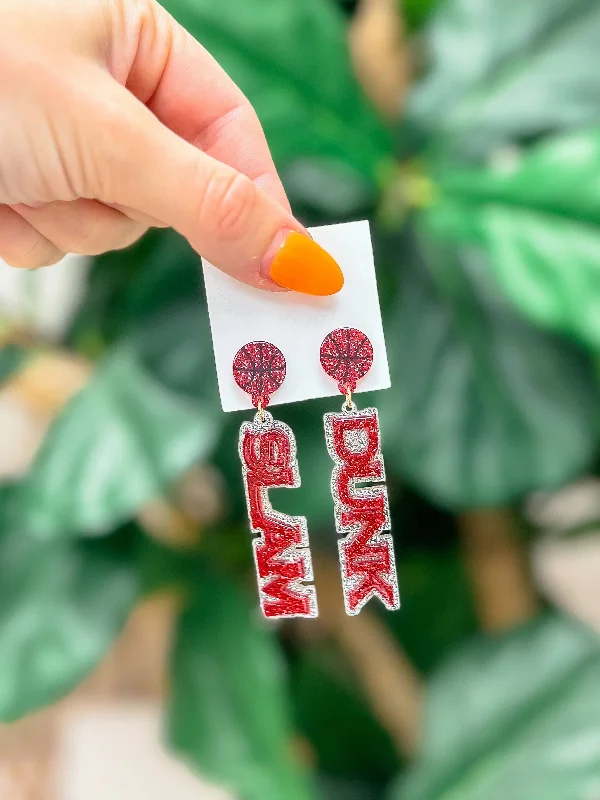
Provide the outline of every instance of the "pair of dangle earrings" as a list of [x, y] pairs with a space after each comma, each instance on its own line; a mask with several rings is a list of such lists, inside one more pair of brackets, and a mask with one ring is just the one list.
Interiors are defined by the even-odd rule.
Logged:
[[[336, 528], [345, 608], [348, 615], [356, 615], [372, 597], [377, 597], [388, 610], [397, 610], [400, 604], [388, 502], [377, 409], [358, 410], [352, 398], [359, 380], [367, 374], [373, 363], [373, 346], [365, 334], [353, 328], [340, 328], [327, 335], [320, 348], [320, 362], [326, 374], [336, 381], [345, 400], [341, 411], [324, 414], [326, 446], [334, 464], [331, 483]], [[286, 361], [281, 351], [271, 343], [258, 341], [247, 344], [238, 351], [233, 361], [233, 376], [239, 387], [250, 395], [257, 412], [252, 422], [244, 422], [240, 428], [239, 449], [251, 532], [257, 535], [252, 541], [261, 608], [266, 618], [317, 617], [318, 611], [306, 517], [286, 515], [273, 509], [269, 499], [269, 489], [301, 486], [294, 434], [289, 426], [273, 417], [266, 409], [272, 394], [282, 385], [286, 374]]]

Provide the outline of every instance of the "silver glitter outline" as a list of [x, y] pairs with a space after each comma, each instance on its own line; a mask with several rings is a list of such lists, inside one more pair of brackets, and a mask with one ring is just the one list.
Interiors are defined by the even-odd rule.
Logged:
[[368, 540], [376, 544], [387, 544], [390, 555], [390, 572], [386, 575], [393, 590], [393, 601], [390, 605], [375, 588], [359, 604], [353, 611], [348, 607], [348, 595], [360, 582], [359, 578], [352, 579], [348, 577], [346, 556], [343, 549], [344, 543], [349, 541], [360, 529], [360, 524], [349, 526], [342, 525], [342, 514], [347, 508], [340, 500], [337, 488], [337, 478], [345, 463], [338, 455], [335, 449], [333, 429], [333, 420], [343, 418], [375, 417], [379, 435], [378, 448], [375, 459], [381, 468], [381, 478], [374, 480], [378, 485], [371, 487], [360, 487], [356, 485], [370, 479], [354, 479], [350, 482], [349, 491], [355, 498], [377, 498], [383, 496], [385, 518], [381, 531], [391, 531], [391, 520], [382, 449], [378, 412], [374, 407], [358, 410], [354, 404], [349, 408], [344, 404], [341, 412], [329, 412], [323, 416], [327, 449], [334, 463], [330, 484], [331, 492], [334, 504], [334, 513], [336, 532], [344, 537], [338, 541], [338, 550], [341, 572], [345, 610], [348, 615], [356, 616], [373, 597], [377, 597], [388, 611], [395, 611], [401, 607], [393, 538], [390, 533], [380, 533], [373, 536]]
[[[292, 429], [286, 424], [278, 420], [274, 420], [270, 412], [263, 410], [262, 415], [257, 413], [252, 422], [243, 422], [240, 428], [238, 443], [238, 452], [242, 466], [242, 474], [250, 532], [257, 535], [253, 538], [252, 546], [261, 610], [266, 619], [313, 618], [318, 617], [318, 607], [316, 589], [309, 581], [314, 580], [311, 552], [309, 546], [308, 526], [306, 517], [286, 515], [273, 509], [269, 497], [269, 488], [300, 488], [301, 481], [297, 457], [297, 444]], [[289, 584], [291, 590], [308, 593], [310, 610], [308, 614], [284, 614], [266, 617], [264, 605], [265, 599], [271, 597], [264, 589], [269, 579], [264, 579], [259, 576], [256, 550], [259, 545], [265, 541], [263, 530], [252, 526], [247, 478], [249, 470], [246, 466], [243, 455], [243, 443], [246, 432], [257, 434], [276, 429], [286, 434], [290, 443], [290, 465], [293, 476], [293, 484], [261, 488], [261, 498], [264, 511], [274, 519], [284, 524], [295, 524], [300, 526], [300, 544], [293, 544], [278, 556], [278, 561], [293, 563], [300, 557], [306, 572], [306, 578], [301, 581], [294, 581]]]

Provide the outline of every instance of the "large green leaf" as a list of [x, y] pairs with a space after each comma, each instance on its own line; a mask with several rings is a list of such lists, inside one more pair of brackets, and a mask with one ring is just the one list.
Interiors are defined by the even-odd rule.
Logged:
[[475, 641], [450, 660], [429, 685], [423, 753], [420, 760], [409, 776], [390, 793], [390, 800], [560, 800], [596, 796], [600, 783], [600, 641], [597, 635], [568, 618], [548, 616], [507, 635]]
[[343, 169], [358, 174], [350, 181], [356, 183], [360, 176], [372, 183], [379, 163], [391, 155], [391, 147], [389, 135], [361, 93], [353, 76], [346, 41], [346, 24], [341, 10], [330, 0], [225, 0], [217, 4], [212, 0], [166, 0], [165, 6], [212, 54], [244, 92], [254, 106], [264, 127], [277, 167], [286, 169], [298, 158], [310, 158], [324, 167], [330, 165], [338, 177]]
[[597, 348], [600, 340], [600, 127], [588, 131], [552, 138], [521, 156], [516, 154], [512, 162], [494, 169], [471, 170], [463, 169], [440, 170], [437, 180], [436, 201], [425, 213], [426, 224], [448, 240], [473, 241], [486, 250], [490, 266], [501, 287], [514, 304], [537, 322], [570, 332]]
[[9, 722], [55, 701], [71, 690], [91, 672], [105, 654], [124, 624], [139, 595], [139, 578], [134, 556], [134, 533], [127, 529], [99, 542], [54, 541], [40, 542], [12, 527], [5, 527], [0, 534], [0, 721]]
[[292, 738], [280, 655], [272, 635], [257, 611], [250, 608], [234, 585], [211, 573], [198, 574], [197, 590], [193, 602], [180, 619], [173, 653], [171, 698], [169, 713], [169, 739], [172, 746], [204, 774], [233, 788], [245, 800], [308, 800], [313, 796], [305, 777], [292, 757]]
[[159, 494], [183, 471], [210, 453], [219, 431], [214, 422], [214, 408], [209, 403], [198, 405], [158, 383], [142, 365], [133, 343], [129, 342], [115, 349], [100, 366], [90, 382], [67, 406], [54, 423], [31, 470], [18, 493], [17, 525], [40, 539], [60, 538], [85, 532], [103, 533], [128, 518], [145, 502]]
[[429, 26], [432, 62], [430, 73], [414, 92], [407, 112], [408, 126], [423, 129], [442, 147], [475, 159], [485, 158], [496, 148], [519, 141], [526, 141], [556, 131], [589, 125], [600, 120], [600, 73], [597, 68], [597, 44], [600, 37], [600, 5], [593, 0], [523, 0], [445, 0]]
[[587, 468], [597, 447], [598, 389], [592, 361], [574, 344], [535, 328], [514, 313], [492, 285], [485, 256], [476, 247], [449, 248], [441, 244], [428, 232], [406, 247], [401, 289], [395, 313], [385, 326], [394, 388], [380, 397], [385, 458], [436, 501], [454, 508], [503, 504], [535, 489], [556, 486]]

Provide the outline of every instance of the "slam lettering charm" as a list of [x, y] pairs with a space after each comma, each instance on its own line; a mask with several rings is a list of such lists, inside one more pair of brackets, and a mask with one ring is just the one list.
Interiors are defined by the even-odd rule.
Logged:
[[306, 518], [283, 514], [273, 509], [269, 497], [269, 490], [273, 488], [296, 488], [300, 486], [300, 477], [296, 454], [296, 442], [292, 431], [284, 422], [276, 421], [266, 409], [272, 393], [280, 387], [285, 377], [286, 367], [285, 358], [279, 349], [267, 342], [253, 342], [244, 346], [236, 355], [233, 365], [234, 378], [240, 387], [250, 394], [257, 411], [253, 421], [242, 423], [239, 438], [239, 452], [251, 531], [255, 534], [253, 546], [260, 605], [266, 618], [316, 617], [318, 612], [315, 588], [312, 584], [313, 573]]

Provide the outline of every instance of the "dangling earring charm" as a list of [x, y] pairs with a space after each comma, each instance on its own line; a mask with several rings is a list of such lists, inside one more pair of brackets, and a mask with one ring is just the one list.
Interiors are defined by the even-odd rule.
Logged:
[[261, 608], [266, 618], [299, 617], [316, 617], [318, 613], [315, 587], [306, 583], [313, 580], [313, 574], [306, 518], [285, 515], [272, 509], [268, 494], [269, 489], [285, 487], [296, 488], [300, 486], [300, 478], [296, 455], [296, 440], [289, 426], [275, 419], [266, 409], [271, 396], [283, 383], [286, 373], [286, 363], [282, 352], [271, 343], [258, 341], [247, 344], [238, 351], [233, 362], [233, 376], [239, 387], [250, 395], [257, 412], [252, 422], [244, 422], [240, 428], [239, 449], [251, 532], [259, 535], [252, 541]]
[[[320, 358], [324, 371], [337, 382], [340, 391], [346, 398], [341, 411], [324, 414], [325, 433], [328, 451], [335, 464], [332, 475], [331, 486], [337, 532], [343, 536], [338, 543], [345, 608], [348, 615], [356, 615], [372, 597], [377, 596], [388, 610], [397, 610], [400, 606], [399, 594], [392, 535], [386, 532], [391, 528], [389, 507], [380, 437], [378, 414], [374, 407], [359, 411], [351, 398], [359, 380], [366, 375], [373, 363], [373, 347], [367, 336], [356, 328], [342, 328], [334, 331], [325, 338], [320, 348]], [[359, 486], [364, 482], [380, 484], [375, 486]]]

